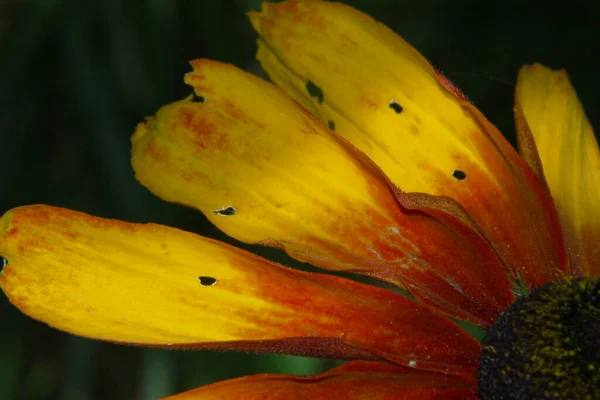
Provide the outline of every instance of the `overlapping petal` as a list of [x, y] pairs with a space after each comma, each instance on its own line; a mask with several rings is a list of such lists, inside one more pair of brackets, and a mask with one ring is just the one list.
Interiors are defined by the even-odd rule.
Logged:
[[368, 399], [391, 400], [462, 400], [477, 399], [475, 389], [470, 385], [451, 376], [413, 370], [385, 363], [376, 362], [354, 361], [321, 374], [303, 377], [279, 374], [269, 374], [252, 376], [220, 382], [169, 397], [163, 400], [239, 400], [296, 400], [304, 399], [321, 400], [341, 399], [354, 400]]
[[186, 76], [186, 81], [194, 86], [195, 95], [162, 108], [155, 117], [139, 125], [133, 138], [132, 164], [141, 183], [163, 199], [188, 205], [199, 209], [217, 226], [229, 235], [249, 243], [260, 243], [282, 247], [293, 256], [325, 268], [365, 274], [407, 288], [419, 298], [453, 316], [488, 327], [513, 299], [509, 281], [500, 263], [484, 239], [466, 223], [459, 207], [444, 199], [431, 198], [421, 202], [398, 193], [407, 208], [401, 207], [385, 179], [359, 160], [357, 151], [333, 135], [328, 129], [275, 87], [232, 66], [207, 60], [195, 60], [194, 71]]
[[578, 276], [600, 278], [600, 173], [600, 153], [593, 129], [588, 120], [565, 71], [554, 71], [537, 64], [521, 68], [518, 78], [515, 101], [516, 125], [522, 154], [539, 176], [546, 181], [556, 204], [561, 220], [565, 240], [572, 259], [574, 271]]
[[45, 206], [29, 206], [8, 211], [0, 221], [0, 252], [8, 261], [0, 277], [0, 285], [13, 304], [30, 316], [57, 328], [87, 337], [124, 343], [160, 346], [249, 350], [354, 359], [385, 359], [422, 369], [470, 375], [475, 371], [479, 344], [453, 322], [398, 294], [341, 278], [298, 271], [283, 267], [236, 248], [172, 228], [153, 224], [133, 224], [95, 217], [73, 211]]
[[478, 223], [486, 237], [514, 276], [520, 275], [530, 287], [563, 277], [568, 267], [557, 216], [550, 197], [543, 186], [496, 129], [442, 76], [412, 47], [386, 27], [354, 9], [338, 3], [310, 0], [291, 0], [281, 3], [263, 3], [262, 12], [250, 14], [253, 26], [260, 35], [258, 58], [273, 81], [375, 161], [403, 192], [419, 192], [448, 196], [458, 201]]

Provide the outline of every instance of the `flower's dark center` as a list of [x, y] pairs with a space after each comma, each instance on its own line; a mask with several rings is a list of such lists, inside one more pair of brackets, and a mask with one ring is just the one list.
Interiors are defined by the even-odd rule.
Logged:
[[503, 313], [493, 327], [487, 332], [479, 360], [478, 379], [478, 394], [482, 400], [509, 399], [600, 399], [600, 280], [576, 280], [547, 284], [520, 298]]

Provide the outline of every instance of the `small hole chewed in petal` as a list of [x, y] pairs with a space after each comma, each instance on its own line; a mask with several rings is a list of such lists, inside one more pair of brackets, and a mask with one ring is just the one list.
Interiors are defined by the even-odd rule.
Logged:
[[273, 352], [341, 359], [385, 359], [402, 364], [414, 359], [425, 369], [466, 377], [474, 376], [480, 346], [477, 341], [451, 320], [399, 294], [340, 277], [294, 270], [274, 263], [235, 247], [177, 229], [155, 224], [135, 224], [101, 218], [61, 208], [39, 205], [12, 209], [0, 218], [0, 253], [10, 261], [0, 278], [0, 288], [12, 303], [26, 314], [56, 328], [85, 337], [130, 344], [142, 344], [163, 347]]
[[1, 274], [3, 269], [8, 263], [7, 259], [1, 256], [0, 257], [0, 274]]
[[389, 107], [394, 110], [397, 114], [399, 114], [403, 111], [403, 107], [399, 104], [397, 100], [393, 99], [392, 99], [389, 104]]
[[308, 80], [306, 84], [306, 89], [309, 94], [311, 97], [315, 97], [318, 101], [319, 103], [323, 103], [324, 99], [324, 94], [321, 88], [316, 85], [315, 83], [310, 80]]
[[206, 101], [206, 98], [202, 96], [198, 95], [194, 92], [192, 94], [192, 102], [203, 103], [207, 102]]
[[333, 131], [335, 131], [335, 122], [333, 120], [329, 120], [328, 123], [328, 127]]
[[201, 285], [206, 287], [211, 286], [213, 286], [217, 284], [217, 279], [213, 277], [205, 276], [199, 276], [198, 279]]
[[[336, 133], [366, 155], [403, 193], [423, 193], [451, 198], [461, 204], [514, 278], [519, 273], [531, 288], [547, 281], [560, 279], [568, 264], [558, 221], [551, 198], [523, 161], [495, 127], [439, 72], [409, 44], [389, 29], [368, 16], [340, 2], [289, 0], [284, 2], [263, 2], [262, 11], [248, 14], [259, 36], [257, 58], [273, 82], [325, 123], [330, 120], [336, 120]], [[318, 83], [328, 100], [321, 105], [315, 97], [308, 95], [305, 86], [309, 79]], [[458, 186], [452, 172], [458, 165], [469, 174], [468, 179]]]
[[466, 179], [467, 176], [465, 172], [460, 170], [454, 170], [452, 174], [452, 176], [458, 180], [462, 180]]
[[[186, 81], [199, 92], [211, 93], [211, 101], [200, 108], [181, 100], [161, 108], [153, 119], [139, 125], [133, 137], [132, 162], [138, 180], [163, 199], [199, 209], [207, 218], [228, 235], [244, 242], [282, 248], [292, 256], [325, 269], [364, 274], [411, 290], [420, 300], [439, 305], [448, 315], [488, 327], [513, 300], [510, 283], [496, 256], [485, 242], [468, 227], [458, 212], [432, 215], [413, 211], [405, 212], [385, 178], [361, 161], [357, 152], [279, 90], [254, 76], [229, 65], [207, 60], [194, 60], [194, 71], [186, 75]], [[456, 209], [450, 204], [439, 205], [439, 199], [412, 196], [403, 200], [414, 209], [418, 207]], [[395, 96], [389, 96], [378, 103], [383, 116], [397, 119], [384, 104]], [[455, 160], [444, 174], [457, 187], [451, 174], [455, 167], [464, 165]], [[223, 216], [232, 204], [237, 208], [235, 218]], [[335, 121], [337, 130], [343, 127], [344, 119], [331, 118], [323, 122]], [[448, 250], [452, 255], [441, 260], [439, 254]], [[318, 108], [327, 109], [328, 102]]]
[[215, 210], [214, 209], [214, 213], [221, 216], [232, 216], [236, 214], [237, 210], [235, 207], [231, 206], [228, 206], [221, 209]]

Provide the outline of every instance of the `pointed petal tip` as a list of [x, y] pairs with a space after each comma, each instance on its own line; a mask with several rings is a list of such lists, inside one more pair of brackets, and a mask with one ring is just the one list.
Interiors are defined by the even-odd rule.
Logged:
[[[447, 223], [423, 213], [406, 212], [398, 203], [387, 182], [352, 151], [323, 124], [318, 122], [274, 86], [228, 64], [201, 59], [192, 61], [194, 71], [185, 77], [199, 96], [206, 96], [205, 105], [185, 100], [165, 106], [157, 113], [152, 134], [133, 146], [132, 157], [137, 179], [161, 198], [196, 208], [227, 234], [247, 243], [280, 243], [290, 255], [323, 268], [365, 274], [401, 287], [413, 285], [413, 293], [423, 299], [428, 298], [453, 316], [486, 326], [492, 322], [510, 298], [510, 286], [501, 265], [484, 240], [457, 229], [452, 232]], [[447, 213], [442, 197], [427, 204]], [[440, 260], [437, 253], [453, 247], [453, 255]], [[236, 209], [236, 214], [225, 217], [215, 210]], [[489, 289], [487, 297], [477, 295], [482, 284]], [[454, 265], [463, 265], [465, 270], [457, 273]], [[488, 268], [484, 274], [479, 263], [485, 263]]]
[[565, 68], [554, 69], [543, 64], [535, 62], [531, 64], [526, 64], [521, 67], [518, 74], [517, 83], [518, 87], [521, 81], [522, 85], [523, 80], [530, 79], [539, 80], [537, 81], [545, 80], [558, 84], [562, 83], [571, 86], [569, 74]]
[[255, 31], [260, 32], [261, 28], [261, 13], [258, 11], [250, 11], [246, 13], [246, 15]]
[[146, 117], [144, 121], [137, 124], [133, 134], [132, 134], [131, 138], [131, 142], [134, 143], [144, 138], [148, 131], [154, 119], [153, 117]]
[[[482, 232], [514, 277], [519, 274], [530, 283], [542, 284], [553, 274], [550, 270], [561, 263], [565, 251], [546, 232], [555, 232], [557, 222], [548, 206], [550, 202], [547, 193], [537, 191], [538, 182], [528, 178], [528, 169], [504, 137], [482, 116], [459, 90], [408, 43], [388, 28], [349, 6], [323, 1], [290, 1], [269, 5], [270, 15], [262, 11], [258, 58], [271, 80], [320, 118], [322, 122], [334, 121], [338, 133], [376, 162], [390, 179], [405, 192], [418, 192], [450, 197], [461, 203], [482, 228]], [[309, 82], [317, 83], [323, 95], [314, 97], [309, 88]], [[464, 173], [467, 179], [457, 177], [452, 173], [457, 170]]]
[[530, 64], [526, 64], [522, 65], [521, 69], [527, 70], [538, 71], [543, 71], [553, 73], [562, 74], [566, 73], [566, 69], [562, 68], [554, 69], [543, 64], [538, 62], [534, 62]]
[[4, 235], [8, 230], [10, 226], [10, 223], [12, 219], [12, 210], [7, 210], [0, 218], [0, 235]]
[[232, 65], [231, 64], [215, 60], [206, 58], [195, 58], [197, 59], [190, 60], [189, 63], [193, 68], [195, 71], [204, 67], [208, 67], [212, 66], [222, 68], [227, 68]]
[[154, 224], [135, 224], [100, 218], [70, 210], [46, 206], [31, 206], [14, 209], [13, 223], [0, 239], [2, 253], [7, 255], [10, 264], [1, 277], [2, 287], [12, 303], [29, 316], [54, 327], [80, 336], [120, 343], [179, 348], [210, 348], [222, 350], [249, 350], [350, 359], [360, 357], [383, 358], [406, 364], [414, 359], [422, 368], [469, 376], [474, 372], [479, 344], [451, 321], [398, 294], [338, 277], [292, 270], [231, 246], [176, 229]]
[[559, 215], [564, 238], [570, 257], [572, 271], [576, 276], [593, 277], [600, 276], [600, 250], [597, 245], [600, 235], [600, 214], [596, 206], [600, 200], [600, 153], [597, 140], [589, 120], [565, 69], [555, 70], [539, 64], [522, 66], [519, 73], [515, 93], [515, 121], [520, 151], [526, 161], [546, 185], [547, 189], [551, 193]]

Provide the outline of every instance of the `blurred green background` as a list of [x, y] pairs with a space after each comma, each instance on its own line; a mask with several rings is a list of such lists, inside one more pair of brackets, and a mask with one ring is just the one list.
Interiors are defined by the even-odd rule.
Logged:
[[[260, 0], [105, 0], [91, 3], [78, 0], [0, 0], [0, 212], [22, 204], [42, 203], [63, 206], [102, 216], [141, 222], [159, 222], [222, 239], [221, 235], [199, 213], [158, 200], [136, 182], [129, 165], [129, 137], [136, 123], [162, 105], [183, 97], [191, 91], [181, 80], [191, 58], [204, 57], [229, 62], [260, 75], [260, 69], [254, 59], [255, 37], [243, 13], [259, 7]], [[347, 2], [389, 25], [430, 58], [509, 138], [513, 138], [512, 106], [513, 86], [519, 65], [538, 61], [555, 68], [566, 67], [594, 126], [600, 126], [598, 65], [600, 8], [595, 1], [571, 1], [558, 3], [510, 1], [492, 2], [425, 0], [356, 0]], [[205, 352], [155, 350], [113, 345], [80, 339], [54, 330], [25, 316], [0, 297], [0, 399], [56, 399], [67, 400], [120, 399], [152, 399], [222, 379], [258, 372], [312, 373], [334, 366], [335, 362], [294, 357]], [[293, 262], [278, 252], [261, 249], [261, 253], [289, 264]]]

